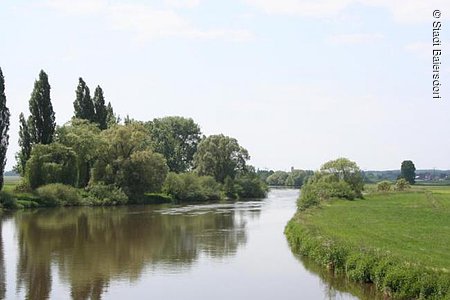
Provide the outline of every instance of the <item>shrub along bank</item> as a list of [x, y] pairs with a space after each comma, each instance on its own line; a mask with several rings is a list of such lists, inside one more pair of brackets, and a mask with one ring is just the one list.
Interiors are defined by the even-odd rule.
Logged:
[[[408, 192], [394, 191], [375, 192], [364, 196], [362, 200], [348, 201], [357, 198], [339, 196], [356, 195], [357, 191], [352, 188], [348, 190], [349, 183], [345, 184], [345, 176], [336, 176], [340, 179], [312, 180], [307, 184], [313, 192], [307, 190], [299, 199], [299, 211], [286, 227], [285, 233], [293, 251], [310, 258], [319, 264], [337, 273], [343, 273], [350, 279], [358, 282], [375, 284], [376, 288], [388, 297], [404, 299], [450, 299], [450, 255], [448, 248], [450, 241], [448, 230], [450, 223], [450, 189], [417, 190]], [[315, 178], [325, 178], [331, 174], [319, 174]], [[316, 201], [304, 201], [312, 198]]]

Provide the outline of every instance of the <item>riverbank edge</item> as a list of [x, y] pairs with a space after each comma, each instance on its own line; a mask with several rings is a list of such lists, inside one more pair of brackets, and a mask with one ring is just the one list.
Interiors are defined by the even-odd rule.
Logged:
[[336, 274], [343, 274], [350, 280], [360, 283], [372, 283], [384, 296], [394, 299], [450, 299], [450, 274], [443, 271], [427, 268], [425, 266], [404, 261], [386, 252], [357, 247], [324, 235], [311, 225], [304, 224], [302, 218], [303, 214], [314, 214], [314, 210], [320, 208], [312, 208], [305, 211], [297, 212], [285, 227], [285, 234], [292, 251], [300, 255], [308, 257], [316, 263], [331, 270]]

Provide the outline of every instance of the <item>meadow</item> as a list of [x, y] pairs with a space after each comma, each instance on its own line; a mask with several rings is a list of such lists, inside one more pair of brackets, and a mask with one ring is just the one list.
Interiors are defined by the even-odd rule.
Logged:
[[375, 283], [380, 290], [389, 296], [401, 298], [426, 298], [441, 299], [449, 296], [448, 291], [450, 284], [450, 186], [426, 186], [414, 187], [406, 192], [374, 192], [374, 186], [367, 186], [364, 198], [352, 201], [337, 199], [324, 203], [320, 206], [297, 213], [286, 228], [286, 234], [294, 251], [310, 257], [315, 261], [339, 272], [345, 273], [352, 280]]

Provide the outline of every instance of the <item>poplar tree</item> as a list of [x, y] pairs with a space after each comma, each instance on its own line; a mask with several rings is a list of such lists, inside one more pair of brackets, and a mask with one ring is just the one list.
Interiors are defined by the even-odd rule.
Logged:
[[91, 122], [95, 122], [96, 121], [94, 104], [91, 98], [89, 88], [81, 77], [79, 79], [79, 83], [76, 90], [76, 98], [74, 102], [74, 114], [75, 118], [83, 119], [87, 120]]
[[106, 108], [106, 117], [107, 127], [109, 128], [119, 123], [120, 122], [120, 118], [115, 115], [111, 104], [109, 101], [108, 104]]
[[55, 114], [52, 105], [50, 95], [50, 87], [47, 74], [42, 69], [39, 75], [39, 79], [35, 82], [33, 91], [29, 103], [30, 115], [28, 127], [33, 144], [34, 143], [39, 144], [50, 144], [53, 140], [56, 125], [55, 120]]
[[19, 117], [20, 128], [19, 129], [19, 141], [20, 151], [16, 154], [16, 158], [17, 164], [15, 168], [22, 177], [25, 173], [25, 167], [27, 162], [30, 157], [32, 148], [32, 141], [29, 128], [29, 122], [26, 121], [23, 113], [21, 113]]
[[95, 90], [93, 102], [94, 102], [95, 112], [95, 120], [101, 130], [103, 130], [107, 129], [107, 109], [105, 105], [105, 101], [103, 93], [103, 91], [99, 85]]
[[1, 68], [0, 69], [0, 190], [3, 188], [4, 176], [3, 177], [6, 161], [6, 154], [9, 143], [9, 137], [8, 133], [10, 122], [10, 113], [8, 108], [6, 104], [5, 85], [4, 78]]

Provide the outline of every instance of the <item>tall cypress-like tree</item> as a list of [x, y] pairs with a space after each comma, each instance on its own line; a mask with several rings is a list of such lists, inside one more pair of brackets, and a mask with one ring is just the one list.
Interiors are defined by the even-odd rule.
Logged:
[[90, 94], [90, 90], [84, 81], [80, 76], [79, 83], [76, 90], [76, 98], [74, 102], [74, 115], [76, 118], [83, 119], [87, 120], [91, 122], [96, 122], [95, 109], [94, 104], [92, 100]]
[[113, 126], [119, 123], [120, 122], [120, 118], [115, 115], [111, 104], [109, 101], [108, 104], [106, 108], [106, 118], [107, 126], [108, 128]]
[[8, 133], [10, 122], [10, 112], [6, 104], [5, 86], [4, 77], [0, 67], [0, 191], [3, 187], [4, 179], [3, 173], [4, 175], [4, 170], [6, 162], [6, 154], [9, 143], [9, 137]]
[[30, 118], [29, 130], [33, 143], [40, 144], [50, 144], [53, 140], [56, 125], [55, 120], [55, 114], [52, 105], [50, 95], [50, 87], [47, 74], [42, 69], [39, 75], [39, 79], [35, 82], [33, 91], [29, 102]]
[[15, 168], [21, 176], [24, 176], [26, 163], [30, 157], [32, 148], [32, 140], [29, 129], [30, 117], [27, 123], [22, 112], [19, 117], [20, 128], [19, 131], [19, 141], [20, 151], [16, 154], [16, 158], [17, 164]]
[[94, 102], [95, 112], [96, 122], [99, 126], [100, 129], [103, 130], [107, 129], [107, 109], [105, 105], [105, 101], [103, 93], [103, 91], [100, 86], [97, 86], [96, 90], [95, 91], [93, 102]]

